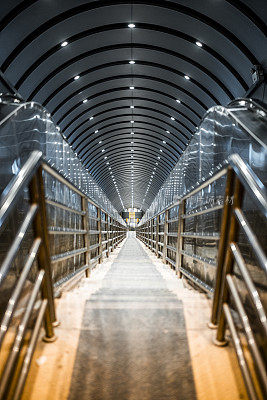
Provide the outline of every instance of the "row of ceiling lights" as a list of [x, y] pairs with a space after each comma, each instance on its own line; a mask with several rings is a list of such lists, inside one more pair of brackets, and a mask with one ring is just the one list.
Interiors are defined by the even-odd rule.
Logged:
[[[121, 203], [123, 208], [125, 208], [124, 207], [121, 196], [120, 195], [118, 187], [110, 166], [108, 168], [110, 172], [111, 176], [117, 192]], [[132, 195], [132, 207], [133, 207], [134, 185], [133, 187], [134, 178], [134, 174], [133, 176], [134, 169], [133, 165], [132, 165], [131, 169], [131, 173]], [[155, 175], [156, 167], [154, 167], [154, 171], [153, 171], [148, 184], [143, 202], [142, 205], [144, 202], [147, 194], [153, 179], [154, 175]], [[127, 25], [130, 29], [134, 29], [135, 27], [135, 23], [131, 23]], [[61, 43], [61, 47], [66, 47], [68, 44], [67, 40]], [[196, 40], [196, 44], [199, 48], [203, 46], [201, 42], [197, 41]], [[74, 78], [75, 81], [79, 79], [81, 75], [76, 75]], [[190, 80], [190, 77], [188, 75], [184, 75], [185, 80]], [[129, 64], [134, 65], [135, 61], [130, 59]], [[130, 91], [135, 89], [134, 85], [129, 87]], [[84, 99], [83, 102], [84, 104], [87, 103], [88, 99]], [[178, 99], [176, 99], [177, 104], [182, 102]], [[170, 120], [175, 121], [175, 119], [172, 115]], [[90, 116], [89, 120], [93, 120], [94, 116]], [[130, 120], [131, 124], [134, 124], [134, 120]], [[104, 147], [101, 151], [103, 154], [105, 151]], [[130, 108], [133, 109], [135, 105], [131, 105]], [[162, 143], [166, 145], [166, 141], [163, 140]], [[103, 160], [107, 160], [107, 156], [105, 156]], [[164, 151], [161, 149], [158, 150], [162, 153]], [[135, 141], [131, 141], [132, 146], [133, 145]], [[102, 144], [102, 141], [100, 139], [99, 144]], [[134, 149], [131, 149], [131, 152], [134, 152]], [[131, 132], [132, 136], [135, 132]], [[160, 160], [160, 156], [156, 157]], [[105, 164], [109, 165], [109, 161]], [[95, 133], [98, 133], [98, 130], [96, 130]], [[168, 131], [166, 131], [166, 133], [171, 133]], [[158, 162], [156, 162], [156, 165], [158, 165]], [[131, 157], [133, 160], [133, 155]], [[133, 164], [133, 161], [130, 163]]]

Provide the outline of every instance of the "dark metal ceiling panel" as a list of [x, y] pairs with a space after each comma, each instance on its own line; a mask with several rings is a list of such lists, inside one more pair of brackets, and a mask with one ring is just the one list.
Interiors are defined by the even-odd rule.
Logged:
[[[242, 96], [252, 83], [250, 69], [253, 64], [266, 65], [266, 37], [266, 2], [261, 0], [208, 0], [204, 2], [197, 0], [143, 0], [135, 1], [117, 0], [60, 0], [48, 2], [43, 0], [14, 0], [0, 5], [2, 19], [0, 23], [0, 58], [1, 70], [25, 99], [39, 101], [50, 111], [61, 130], [78, 155], [105, 191], [117, 209], [121, 211], [120, 193], [125, 208], [133, 206], [147, 208], [188, 143], [205, 111], [214, 104], [226, 104], [235, 97]], [[129, 28], [128, 23], [135, 23], [135, 28]]]

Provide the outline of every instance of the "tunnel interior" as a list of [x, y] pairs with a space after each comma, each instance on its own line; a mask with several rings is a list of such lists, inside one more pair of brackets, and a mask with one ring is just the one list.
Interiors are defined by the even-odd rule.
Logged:
[[51, 114], [53, 119], [72, 148], [120, 213], [131, 206], [145, 212], [190, 141], [206, 111], [214, 105], [226, 105], [235, 98], [244, 97], [252, 83], [251, 68], [255, 65], [265, 66], [264, 43], [265, 34], [264, 13], [265, 1], [208, 0], [204, 5], [199, 1], [84, 1], [59, 0], [55, 1], [16, 1], [1, 4], [0, 43], [1, 49], [0, 60], [2, 73], [24, 100], [40, 102]]

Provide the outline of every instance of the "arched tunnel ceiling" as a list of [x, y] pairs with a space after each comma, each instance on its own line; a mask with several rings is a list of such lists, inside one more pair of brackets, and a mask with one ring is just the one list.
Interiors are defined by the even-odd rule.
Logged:
[[226, 104], [234, 98], [242, 96], [252, 83], [250, 70], [253, 64], [264, 64], [265, 32], [266, 2], [259, 0], [178, 0], [174, 1], [154, 0], [124, 1], [100, 0], [96, 1], [72, 0], [14, 0], [1, 2], [0, 8], [2, 19], [0, 23], [0, 56], [1, 70], [25, 100], [34, 100], [44, 105], [53, 115], [54, 120], [85, 165], [119, 211], [132, 206], [146, 210], [188, 143], [206, 110], [215, 104]]

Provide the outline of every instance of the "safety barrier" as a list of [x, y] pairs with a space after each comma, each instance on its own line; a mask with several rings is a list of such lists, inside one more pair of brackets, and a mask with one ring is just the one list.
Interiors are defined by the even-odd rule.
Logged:
[[[184, 276], [211, 296], [213, 300], [210, 327], [217, 329], [215, 344], [221, 346], [227, 344], [225, 337], [226, 326], [228, 325], [249, 396], [252, 400], [265, 398], [267, 391], [266, 359], [267, 337], [267, 320], [263, 302], [266, 295], [267, 260], [265, 252], [264, 225], [267, 214], [267, 201], [266, 188], [239, 155], [235, 154], [229, 157], [229, 166], [222, 169], [188, 193], [176, 203], [137, 228], [137, 237], [167, 264], [174, 269], [179, 277]], [[212, 207], [207, 204], [208, 195], [205, 191], [211, 184], [224, 188], [224, 198], [217, 197]], [[241, 345], [246, 339], [254, 365], [252, 373], [250, 364]], [[202, 206], [198, 207], [196, 195], [202, 193]], [[262, 225], [263, 231], [257, 226], [257, 222]], [[252, 230], [251, 221], [255, 222]]]
[[[55, 288], [83, 273], [89, 276], [90, 270], [114, 249], [123, 239], [126, 235], [126, 228], [100, 208], [71, 183], [43, 160], [41, 151], [34, 151], [19, 172], [6, 188], [0, 200], [0, 234], [6, 236], [10, 234], [9, 226], [15, 221], [18, 229], [0, 265], [0, 288], [2, 293], [0, 307], [1, 318], [0, 335], [1, 364], [0, 371], [0, 399], [9, 399], [16, 400], [20, 398], [28, 373], [42, 324], [44, 324], [45, 332], [44, 341], [51, 342], [55, 340], [54, 327], [58, 325], [56, 318], [54, 295]], [[60, 247], [60, 243], [53, 245], [57, 237], [69, 237], [69, 242], [79, 244], [73, 249], [61, 252], [56, 252]], [[57, 192], [57, 199], [47, 195], [49, 191], [49, 184], [60, 184], [64, 190]], [[73, 219], [75, 227], [62, 227], [57, 223], [68, 218]], [[69, 203], [66, 203], [66, 187], [69, 191]], [[76, 196], [74, 204], [79, 207], [74, 208], [71, 200], [71, 196]], [[84, 265], [80, 266], [81, 256], [85, 260]], [[24, 205], [24, 213], [21, 212], [21, 205]], [[78, 268], [74, 268], [78, 257]], [[72, 264], [72, 272], [67, 268]], [[62, 268], [64, 262], [69, 263]]]

